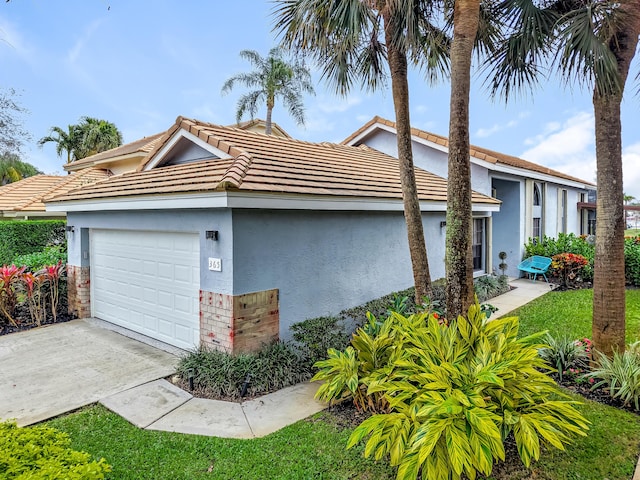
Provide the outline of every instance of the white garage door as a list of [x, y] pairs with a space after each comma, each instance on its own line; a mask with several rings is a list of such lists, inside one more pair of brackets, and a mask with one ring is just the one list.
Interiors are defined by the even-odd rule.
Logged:
[[93, 316], [113, 323], [181, 348], [191, 348], [199, 343], [199, 234], [110, 230], [91, 230], [91, 303]]

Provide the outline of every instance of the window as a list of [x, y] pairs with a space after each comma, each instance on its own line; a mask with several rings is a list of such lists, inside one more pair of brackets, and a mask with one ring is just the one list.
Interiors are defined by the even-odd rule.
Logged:
[[567, 189], [558, 189], [558, 233], [567, 233]]
[[485, 256], [484, 248], [485, 238], [485, 218], [480, 218], [478, 219], [473, 219], [472, 249], [473, 257], [473, 270], [484, 270]]
[[542, 227], [543, 205], [543, 196], [541, 188], [543, 184], [534, 183], [533, 188], [533, 194], [532, 227], [531, 235], [533, 239], [542, 240], [543, 231]]
[[542, 240], [541, 233], [541, 218], [533, 218], [533, 222], [532, 237], [537, 239]]

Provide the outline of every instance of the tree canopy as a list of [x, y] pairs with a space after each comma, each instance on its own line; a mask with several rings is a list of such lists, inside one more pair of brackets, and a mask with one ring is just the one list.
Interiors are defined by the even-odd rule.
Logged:
[[21, 106], [17, 98], [19, 95], [15, 89], [10, 88], [8, 89], [0, 89], [0, 153], [5, 153], [19, 154], [24, 143], [30, 136], [22, 124], [22, 116], [27, 113], [27, 110]]
[[42, 173], [34, 166], [26, 162], [21, 161], [19, 157], [16, 154], [6, 153], [1, 155], [0, 156], [0, 185], [4, 186], [5, 184], [16, 182], [25, 178]]

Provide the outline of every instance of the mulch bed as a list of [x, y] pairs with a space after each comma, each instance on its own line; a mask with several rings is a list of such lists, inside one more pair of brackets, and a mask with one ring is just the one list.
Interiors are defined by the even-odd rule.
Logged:
[[[14, 316], [18, 326], [14, 326], [10, 324], [5, 320], [0, 320], [0, 336], [27, 330], [38, 327], [38, 325], [32, 322], [27, 305], [17, 305]], [[76, 318], [76, 316], [67, 313], [67, 306], [66, 299], [61, 298], [61, 300], [57, 310], [58, 310], [57, 319], [54, 321], [53, 317], [49, 311], [46, 320], [42, 322], [41, 326], [67, 322]]]

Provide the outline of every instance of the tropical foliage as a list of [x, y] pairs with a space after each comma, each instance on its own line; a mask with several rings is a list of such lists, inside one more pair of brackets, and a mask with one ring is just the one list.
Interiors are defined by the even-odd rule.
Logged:
[[[562, 449], [574, 436], [586, 436], [587, 422], [574, 407], [575, 402], [560, 391], [553, 380], [543, 372], [549, 368], [538, 354], [540, 334], [518, 339], [518, 319], [514, 317], [488, 321], [477, 302], [469, 308], [468, 316], [446, 321], [432, 313], [415, 314], [407, 317], [394, 313], [383, 323], [377, 339], [358, 331], [359, 340], [343, 353], [334, 351], [326, 363], [320, 362], [321, 371], [315, 378], [325, 380], [317, 394], [323, 399], [339, 399], [347, 392], [366, 397], [382, 411], [364, 421], [352, 434], [347, 447], [354, 446], [366, 438], [365, 455], [378, 459], [388, 456], [392, 465], [398, 467], [397, 478], [450, 479], [475, 478], [478, 473], [489, 475], [495, 462], [505, 458], [504, 441], [512, 435], [525, 466], [540, 458], [542, 444]], [[364, 398], [357, 401], [361, 405], [370, 405]], [[366, 388], [355, 388], [357, 382]]]
[[233, 89], [236, 84], [240, 84], [252, 90], [240, 97], [237, 104], [236, 119], [238, 124], [247, 112], [253, 119], [257, 112], [259, 104], [265, 103], [267, 108], [265, 127], [265, 133], [269, 136], [272, 132], [272, 113], [276, 100], [280, 99], [290, 114], [298, 124], [303, 125], [305, 121], [303, 94], [313, 94], [314, 90], [311, 81], [311, 74], [304, 64], [297, 61], [289, 61], [284, 58], [282, 50], [278, 48], [272, 48], [265, 59], [255, 50], [244, 50], [240, 52], [240, 56], [251, 63], [255, 70], [251, 72], [237, 74], [226, 80], [222, 88], [222, 94], [227, 93]]
[[121, 133], [113, 123], [103, 120], [85, 116], [81, 118], [79, 123], [74, 125], [68, 125], [66, 129], [57, 126], [51, 127], [49, 135], [40, 139], [38, 143], [41, 147], [48, 143], [54, 143], [56, 146], [56, 152], [59, 157], [66, 153], [67, 163], [87, 157], [122, 145], [123, 138]]
[[54, 479], [83, 480], [104, 479], [106, 473], [112, 470], [104, 459], [92, 460], [90, 454], [72, 450], [69, 435], [48, 426], [42, 425], [20, 428], [13, 422], [2, 422], [0, 426], [0, 474], [3, 479]]
[[0, 156], [0, 186], [5, 185], [9, 183], [16, 182], [25, 178], [42, 173], [34, 166], [26, 162], [21, 161], [19, 157], [15, 154], [6, 153], [1, 155]]
[[539, 350], [539, 354], [548, 364], [556, 369], [560, 382], [562, 382], [564, 375], [572, 370], [582, 370], [587, 367], [589, 362], [591, 349], [589, 340], [585, 339], [578, 341], [570, 339], [565, 336], [555, 338], [548, 333], [543, 342], [547, 345]]
[[612, 398], [621, 400], [625, 406], [633, 406], [636, 410], [640, 410], [640, 341], [633, 344], [629, 345], [627, 350], [623, 352], [615, 351], [611, 358], [599, 352], [595, 352], [595, 366], [587, 376], [588, 378], [592, 378], [596, 381], [592, 388], [605, 387], [609, 392]]

